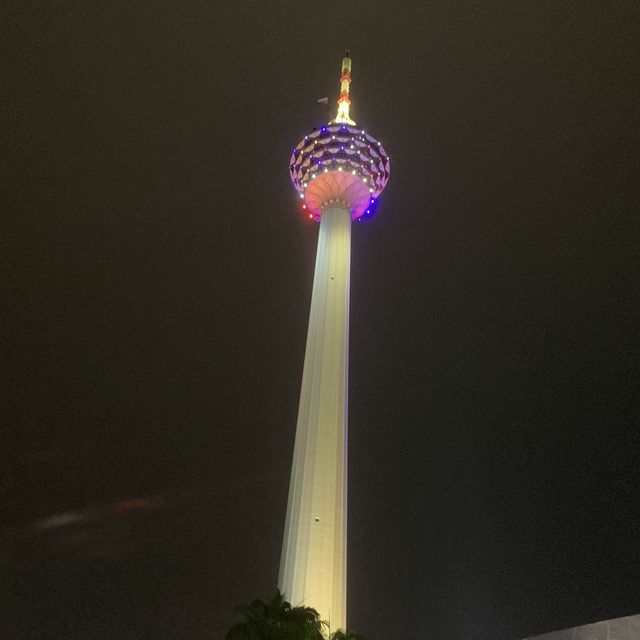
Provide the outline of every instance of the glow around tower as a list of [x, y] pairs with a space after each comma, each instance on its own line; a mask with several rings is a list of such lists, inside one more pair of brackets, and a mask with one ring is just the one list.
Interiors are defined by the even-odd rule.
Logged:
[[342, 62], [341, 89], [336, 118], [307, 134], [294, 149], [289, 166], [292, 181], [299, 194], [306, 215], [320, 224], [290, 484], [278, 586], [290, 603], [315, 608], [328, 623], [330, 632], [346, 628], [347, 488], [348, 327], [349, 317], [351, 223], [372, 215], [378, 197], [389, 179], [389, 159], [380, 142], [364, 130], [357, 128], [350, 115], [351, 60], [347, 53]]

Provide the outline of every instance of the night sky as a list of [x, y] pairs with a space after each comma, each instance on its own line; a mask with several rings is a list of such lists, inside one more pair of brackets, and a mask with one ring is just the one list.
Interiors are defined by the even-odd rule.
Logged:
[[353, 57], [352, 117], [381, 140], [391, 157], [391, 178], [374, 218], [353, 229], [349, 424], [349, 622], [369, 639], [510, 640], [582, 623], [640, 612], [639, 259], [638, 2], [614, 2], [214, 2], [9, 2], [3, 7], [2, 302], [3, 387], [0, 438], [0, 635], [3, 640], [219, 639], [233, 621], [233, 606], [276, 590], [318, 226], [303, 219], [287, 170], [292, 146], [323, 117], [317, 98], [337, 99], [341, 56], [348, 47]]

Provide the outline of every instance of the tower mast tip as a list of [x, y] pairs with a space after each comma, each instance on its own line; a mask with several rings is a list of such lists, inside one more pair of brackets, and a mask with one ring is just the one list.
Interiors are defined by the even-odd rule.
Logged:
[[346, 50], [342, 63], [340, 82], [341, 86], [340, 92], [340, 96], [337, 103], [338, 109], [336, 117], [331, 123], [336, 123], [353, 125], [357, 124], [350, 117], [349, 113], [350, 101], [349, 95], [351, 79], [351, 60], [349, 50]]

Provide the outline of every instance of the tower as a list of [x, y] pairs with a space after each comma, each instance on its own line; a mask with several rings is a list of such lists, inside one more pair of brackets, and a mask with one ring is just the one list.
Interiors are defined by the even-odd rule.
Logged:
[[336, 118], [307, 134], [294, 148], [289, 167], [292, 183], [298, 192], [306, 215], [320, 225], [287, 510], [278, 586], [291, 604], [309, 606], [318, 610], [322, 619], [329, 622], [331, 632], [346, 628], [347, 436], [348, 358], [351, 222], [360, 222], [373, 214], [377, 199], [389, 179], [389, 159], [380, 142], [356, 126], [350, 115], [351, 61], [348, 50], [342, 61], [341, 88]]

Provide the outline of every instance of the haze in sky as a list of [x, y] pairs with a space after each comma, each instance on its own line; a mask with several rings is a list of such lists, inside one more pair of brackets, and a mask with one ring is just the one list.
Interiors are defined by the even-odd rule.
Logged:
[[348, 47], [354, 60], [351, 116], [380, 137], [394, 165], [391, 179], [374, 217], [353, 229], [350, 333], [348, 595], [349, 624], [368, 638], [511, 639], [638, 612], [640, 568], [638, 489], [638, 244], [638, 3], [552, 2], [270, 3], [10, 3], [3, 12], [5, 36], [3, 263], [3, 391], [0, 502], [0, 636], [11, 638], [211, 638], [223, 636], [239, 603], [273, 594], [277, 580], [318, 227], [301, 216], [287, 170], [292, 145], [324, 116], [318, 97], [336, 101], [340, 57]]

